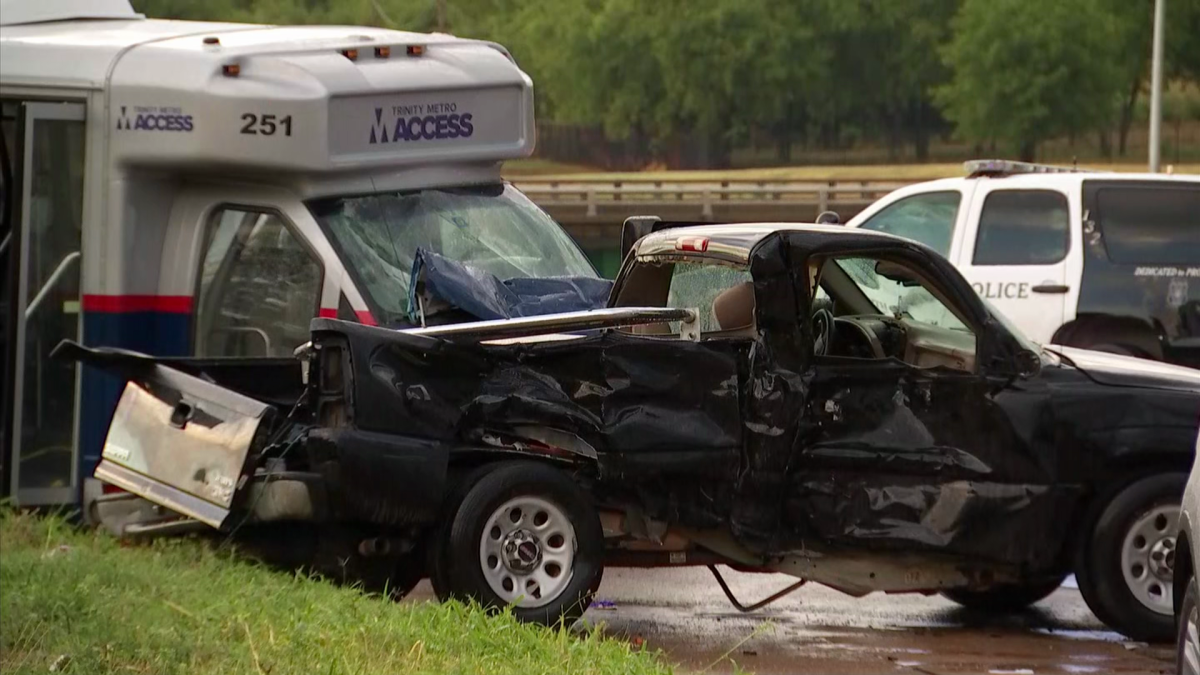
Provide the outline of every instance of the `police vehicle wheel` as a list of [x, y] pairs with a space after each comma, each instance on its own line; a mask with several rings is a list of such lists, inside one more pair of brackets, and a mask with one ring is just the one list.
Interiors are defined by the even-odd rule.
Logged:
[[1090, 350], [1119, 355], [1136, 357], [1141, 358], [1151, 358], [1140, 350], [1119, 344], [1107, 343], [1094, 345], [1087, 348]]
[[494, 611], [508, 606], [519, 620], [549, 625], [571, 625], [586, 610], [593, 594], [593, 586], [602, 569], [604, 553], [603, 533], [598, 517], [587, 496], [567, 475], [553, 468], [532, 462], [513, 462], [500, 465], [472, 486], [454, 517], [446, 550], [448, 588], [454, 598], [474, 600]]
[[1097, 617], [1131, 638], [1149, 642], [1168, 642], [1175, 638], [1172, 587], [1176, 522], [1179, 515], [1181, 498], [1187, 478], [1183, 473], [1164, 473], [1143, 478], [1124, 488], [1110, 501], [1097, 520], [1081, 561], [1077, 576], [1083, 597]]
[[964, 589], [954, 589], [945, 591], [941, 594], [948, 599], [969, 609], [990, 614], [1004, 614], [1018, 612], [1047, 597], [1061, 586], [1067, 575], [1063, 575], [1052, 579], [1024, 584], [1004, 584], [980, 591]]
[[1177, 645], [1177, 667], [1179, 675], [1200, 675], [1200, 590], [1197, 580], [1194, 576], [1190, 581], [1179, 614]]

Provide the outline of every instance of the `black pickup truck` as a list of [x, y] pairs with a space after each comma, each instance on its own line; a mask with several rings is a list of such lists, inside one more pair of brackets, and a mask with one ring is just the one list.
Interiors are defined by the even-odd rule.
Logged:
[[606, 309], [397, 331], [320, 318], [294, 363], [163, 360], [66, 344], [59, 352], [127, 379], [95, 476], [213, 529], [250, 531], [300, 522], [318, 532], [302, 555], [335, 557], [380, 573], [403, 592], [427, 574], [440, 597], [474, 598], [491, 607], [510, 605], [522, 619], [549, 623], [580, 616], [607, 565], [727, 564], [743, 570], [779, 572], [861, 596], [873, 591], [936, 593], [984, 611], [1011, 611], [1036, 602], [1075, 572], [1085, 599], [1101, 619], [1136, 639], [1172, 638], [1170, 560], [1175, 518], [1198, 432], [1200, 374], [1195, 371], [1121, 356], [1031, 344], [986, 303], [945, 259], [920, 244], [883, 234], [837, 227], [758, 224], [670, 227], [658, 222], [630, 248]]

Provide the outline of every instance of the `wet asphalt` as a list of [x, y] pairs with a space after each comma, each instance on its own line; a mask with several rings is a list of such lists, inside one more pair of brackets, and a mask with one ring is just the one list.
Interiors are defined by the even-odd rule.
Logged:
[[[661, 652], [683, 672], [730, 673], [738, 669], [763, 675], [807, 674], [852, 675], [881, 673], [935, 675], [1151, 674], [1174, 673], [1174, 646], [1135, 643], [1106, 628], [1088, 610], [1077, 590], [1067, 585], [1022, 614], [1000, 618], [976, 615], [938, 596], [874, 594], [858, 599], [821, 586], [807, 586], [756, 613], [742, 614], [730, 605], [706, 568], [608, 569], [585, 623], [597, 629]], [[720, 568], [743, 604], [754, 602], [792, 583], [794, 579], [783, 575], [743, 574]], [[410, 597], [427, 601], [433, 595], [424, 581]]]

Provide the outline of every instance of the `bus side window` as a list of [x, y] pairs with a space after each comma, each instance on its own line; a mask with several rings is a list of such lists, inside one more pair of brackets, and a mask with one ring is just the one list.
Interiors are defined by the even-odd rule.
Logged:
[[318, 259], [277, 214], [224, 207], [215, 212], [210, 222], [204, 257], [201, 263], [196, 321], [196, 355], [211, 357], [290, 357], [295, 347], [309, 340], [309, 322], [317, 314], [323, 269]]

